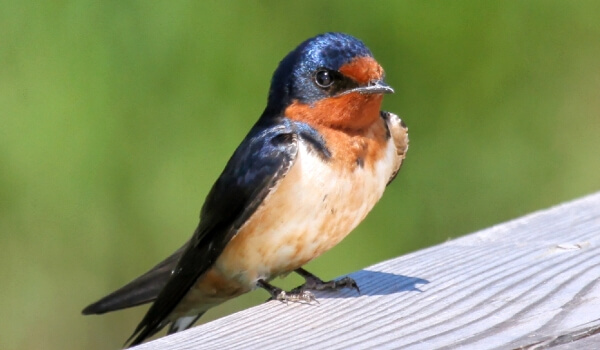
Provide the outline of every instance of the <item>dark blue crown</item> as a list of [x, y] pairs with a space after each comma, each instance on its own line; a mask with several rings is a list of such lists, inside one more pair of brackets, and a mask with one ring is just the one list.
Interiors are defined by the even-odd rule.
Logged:
[[271, 113], [281, 112], [283, 108], [294, 100], [298, 100], [304, 103], [311, 103], [323, 97], [322, 91], [315, 87], [313, 81], [313, 74], [320, 68], [336, 70], [356, 57], [372, 57], [372, 52], [358, 39], [345, 33], [325, 33], [309, 39], [302, 43], [281, 61], [273, 76], [270, 89], [267, 110]]

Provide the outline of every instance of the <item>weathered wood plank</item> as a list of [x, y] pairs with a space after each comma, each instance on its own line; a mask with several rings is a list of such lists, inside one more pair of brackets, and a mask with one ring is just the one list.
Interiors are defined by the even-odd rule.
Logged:
[[468, 349], [511, 348], [540, 349], [552, 347], [559, 349], [600, 348], [600, 193], [483, 230], [467, 236], [375, 265], [351, 275], [360, 285], [362, 296], [350, 291], [334, 293], [316, 293], [320, 305], [288, 304], [272, 301], [168, 337], [141, 345], [138, 349], [203, 349], [258, 348], [263, 349], [339, 348]]

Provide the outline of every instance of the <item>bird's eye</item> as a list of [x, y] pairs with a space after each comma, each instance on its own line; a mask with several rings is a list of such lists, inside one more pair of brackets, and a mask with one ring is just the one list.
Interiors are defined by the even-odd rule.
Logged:
[[316, 73], [315, 80], [316, 84], [320, 87], [325, 88], [330, 87], [333, 83], [333, 78], [330, 72], [326, 70], [321, 70]]

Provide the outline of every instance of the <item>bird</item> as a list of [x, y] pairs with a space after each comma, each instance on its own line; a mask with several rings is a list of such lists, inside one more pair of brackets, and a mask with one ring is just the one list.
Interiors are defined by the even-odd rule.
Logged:
[[[125, 345], [134, 346], [140, 344], [168, 325], [170, 334], [189, 328], [211, 307], [258, 288], [266, 289], [272, 300], [309, 303], [316, 300], [311, 290], [360, 289], [350, 277], [325, 282], [301, 267], [334, 247], [367, 216], [399, 171], [408, 151], [408, 127], [395, 113], [381, 111], [382, 96], [395, 92], [385, 81], [384, 70], [364, 43], [350, 34], [329, 32], [307, 39], [284, 57], [273, 74], [265, 110], [235, 151], [209, 192], [201, 209], [199, 223], [191, 238], [173, 254], [130, 283], [85, 308], [83, 314], [100, 314], [153, 302]], [[304, 284], [290, 291], [284, 291], [270, 283], [274, 278], [285, 276], [293, 271], [306, 279]]]

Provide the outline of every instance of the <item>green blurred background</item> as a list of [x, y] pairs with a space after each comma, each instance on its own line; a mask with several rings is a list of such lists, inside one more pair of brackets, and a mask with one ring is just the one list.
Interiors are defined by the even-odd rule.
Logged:
[[[589, 193], [600, 190], [600, 1], [413, 2], [311, 2], [123, 1], [62, 1], [42, 2], [0, 1], [0, 240], [2, 333], [1, 349], [103, 349], [120, 347], [146, 311], [144, 307], [98, 317], [81, 317], [82, 307], [129, 281], [180, 246], [192, 234], [205, 195], [239, 142], [264, 109], [271, 75], [280, 59], [304, 39], [325, 31], [344, 31], [364, 40], [387, 71], [387, 81], [398, 93], [386, 97], [383, 108], [400, 114], [410, 128], [411, 147], [400, 175], [365, 222], [339, 246], [307, 266], [324, 278], [331, 278]], [[262, 302], [268, 297], [264, 291], [256, 291], [208, 312], [204, 322]], [[302, 282], [292, 275], [279, 284], [287, 289]]]

